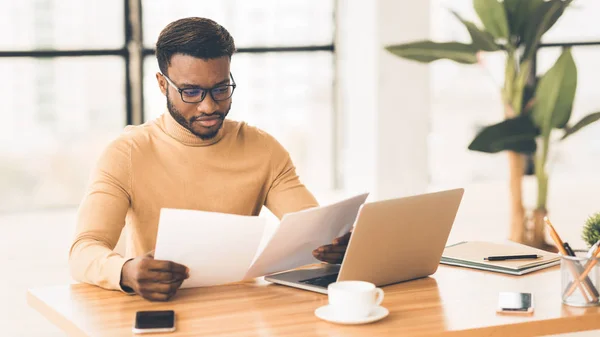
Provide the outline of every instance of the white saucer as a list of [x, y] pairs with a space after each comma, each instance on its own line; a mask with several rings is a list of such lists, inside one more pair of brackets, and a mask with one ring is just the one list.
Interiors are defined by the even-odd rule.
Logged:
[[350, 324], [350, 325], [371, 323], [382, 319], [389, 315], [389, 310], [381, 306], [377, 306], [369, 316], [363, 318], [351, 320], [346, 318], [337, 316], [330, 305], [326, 305], [321, 307], [320, 307], [315, 310], [315, 315], [319, 318], [329, 322], [340, 324]]

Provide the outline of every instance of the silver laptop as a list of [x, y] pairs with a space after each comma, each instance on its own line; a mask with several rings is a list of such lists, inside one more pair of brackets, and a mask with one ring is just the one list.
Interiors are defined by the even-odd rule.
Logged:
[[463, 188], [445, 191], [363, 204], [359, 211], [343, 263], [339, 265], [328, 264], [311, 269], [300, 269], [266, 276], [265, 280], [278, 284], [294, 287], [326, 294], [328, 285], [333, 282], [347, 280], [359, 280], [371, 282], [379, 286], [425, 277], [434, 273], [437, 269], [464, 192]]

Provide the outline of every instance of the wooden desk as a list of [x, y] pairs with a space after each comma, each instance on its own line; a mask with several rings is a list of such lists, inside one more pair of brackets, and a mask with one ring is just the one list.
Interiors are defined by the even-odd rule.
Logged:
[[[131, 296], [86, 285], [62, 286], [30, 289], [27, 296], [29, 304], [70, 335], [77, 336], [130, 336], [135, 312], [139, 310], [175, 310], [177, 332], [163, 335], [168, 337], [185, 336], [352, 336], [531, 336], [600, 329], [600, 307], [578, 308], [561, 305], [560, 297], [560, 276], [558, 267], [519, 277], [442, 265], [432, 277], [384, 287], [385, 295], [383, 305], [390, 310], [390, 315], [383, 320], [369, 325], [353, 326], [336, 325], [319, 320], [314, 314], [315, 309], [327, 303], [327, 296], [259, 281], [209, 288], [183, 289], [168, 303], [151, 303], [137, 296]], [[507, 316], [495, 314], [498, 291], [520, 291], [534, 293], [535, 311], [532, 316]]]

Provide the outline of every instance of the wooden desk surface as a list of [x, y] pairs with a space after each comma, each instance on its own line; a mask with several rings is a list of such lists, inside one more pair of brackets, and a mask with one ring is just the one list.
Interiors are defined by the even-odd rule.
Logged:
[[[557, 267], [519, 277], [456, 267], [442, 266], [431, 277], [384, 287], [385, 295], [383, 305], [390, 310], [390, 315], [383, 320], [368, 325], [352, 326], [337, 325], [320, 320], [314, 314], [315, 309], [328, 303], [326, 295], [271, 284], [260, 280], [217, 287], [180, 290], [169, 303], [152, 303], [141, 298], [82, 284], [31, 289], [27, 296], [29, 304], [70, 335], [77, 336], [130, 336], [135, 312], [139, 310], [175, 310], [177, 332], [163, 335], [168, 337], [187, 336], [376, 336], [390, 335], [395, 336], [528, 336], [600, 329], [600, 307], [579, 308], [562, 305], [560, 298], [560, 273]], [[498, 291], [520, 291], [533, 293], [536, 311], [530, 316], [509, 316], [495, 314]]]

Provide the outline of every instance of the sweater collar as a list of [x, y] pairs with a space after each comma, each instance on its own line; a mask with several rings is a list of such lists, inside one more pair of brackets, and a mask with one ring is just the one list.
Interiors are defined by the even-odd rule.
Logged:
[[185, 145], [192, 146], [207, 146], [212, 145], [220, 141], [223, 137], [225, 132], [224, 129], [226, 125], [226, 121], [224, 121], [222, 127], [218, 132], [216, 136], [210, 139], [204, 140], [190, 132], [190, 131], [178, 123], [172, 116], [168, 111], [165, 111], [160, 118], [160, 122], [164, 125], [164, 129], [167, 134], [176, 140]]

